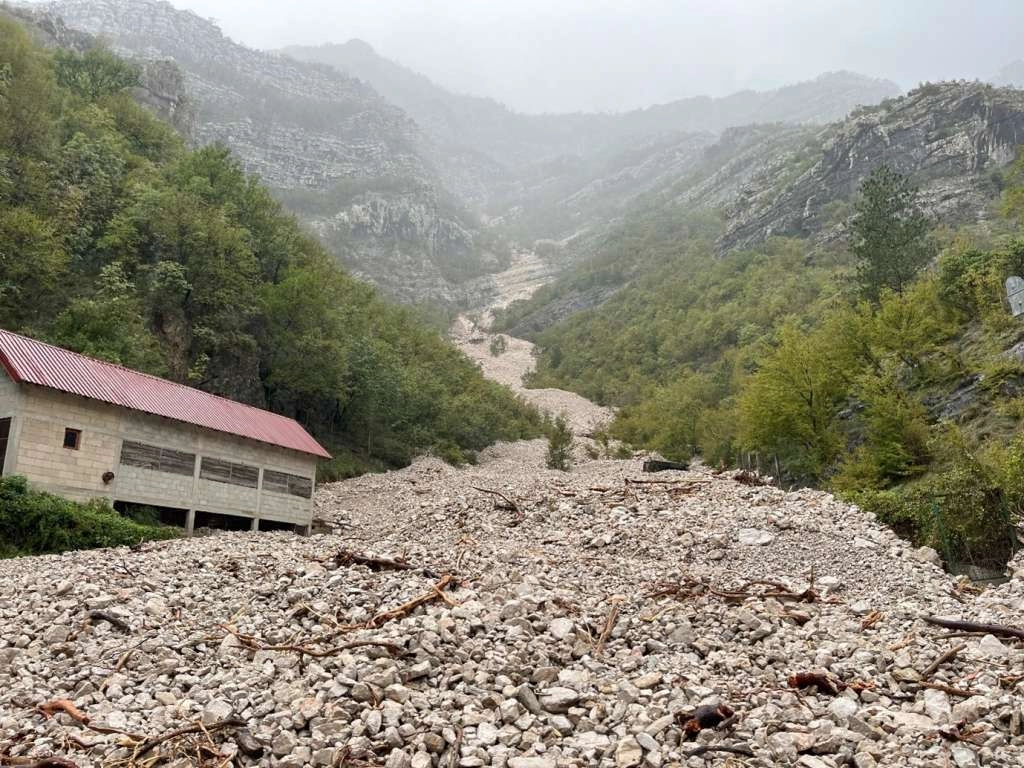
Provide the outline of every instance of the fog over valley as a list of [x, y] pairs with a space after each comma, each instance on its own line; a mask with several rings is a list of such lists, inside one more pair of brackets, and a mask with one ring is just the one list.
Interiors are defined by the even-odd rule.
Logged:
[[1020, 41], [1024, 35], [1024, 10], [1018, 0], [643, 0], [518, 0], [378, 0], [368, 3], [345, 0], [297, 0], [284, 6], [275, 0], [176, 0], [175, 5], [215, 19], [230, 38], [263, 49], [363, 39], [385, 56], [421, 72], [449, 89], [494, 98], [521, 112], [620, 111], [697, 95], [722, 96], [742, 89], [771, 89], [833, 70], [849, 70], [894, 81], [907, 90], [922, 81], [956, 78], [986, 79], [1021, 55]]

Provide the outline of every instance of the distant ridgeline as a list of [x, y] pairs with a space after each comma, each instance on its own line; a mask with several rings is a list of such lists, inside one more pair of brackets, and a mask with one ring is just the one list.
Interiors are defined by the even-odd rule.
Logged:
[[406, 463], [418, 452], [432, 450], [452, 460], [465, 460], [492, 441], [539, 434], [539, 417], [504, 389], [483, 379], [474, 366], [410, 311], [386, 303], [371, 287], [348, 276], [223, 146], [188, 150], [178, 133], [135, 99], [148, 102], [147, 72], [80, 38], [76, 50], [56, 47], [55, 27], [23, 26], [22, 19], [0, 11], [0, 71], [7, 72], [0, 107], [0, 327], [298, 418], [340, 457], [327, 475]]
[[[192, 135], [196, 143], [222, 142], [283, 201], [356, 276], [370, 280], [401, 301], [439, 303], [449, 309], [482, 303], [495, 291], [490, 275], [506, 268], [515, 247], [531, 248], [538, 239], [563, 237], [592, 228], [603, 230], [609, 219], [623, 214], [636, 199], [688, 172], [688, 161], [726, 129], [751, 123], [822, 124], [840, 118], [859, 104], [872, 104], [899, 92], [895, 84], [840, 72], [771, 92], [743, 92], [722, 99], [692, 98], [619, 115], [581, 114], [535, 116], [518, 114], [489, 99], [454, 94], [376, 54], [364, 43], [289, 49], [282, 55], [251, 50], [230, 41], [209, 21], [156, 0], [57, 0], [45, 6], [44, 17], [108, 38], [116, 50], [146, 61], [168, 57], [178, 64], [195, 113]], [[551, 253], [555, 267], [562, 266], [561, 253]]]

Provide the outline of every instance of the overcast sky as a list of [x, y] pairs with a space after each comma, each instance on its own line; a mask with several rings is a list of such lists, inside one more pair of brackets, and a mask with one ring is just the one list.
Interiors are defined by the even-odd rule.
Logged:
[[1003, 66], [1024, 55], [1024, 0], [618, 0], [288, 0], [172, 0], [173, 4], [215, 19], [229, 37], [254, 47], [273, 48], [292, 43], [313, 44], [362, 38], [382, 53], [455, 90], [492, 96], [521, 111], [620, 110], [697, 94], [720, 95], [744, 88], [771, 88], [841, 68], [892, 79], [905, 88], [927, 79], [990, 77]]

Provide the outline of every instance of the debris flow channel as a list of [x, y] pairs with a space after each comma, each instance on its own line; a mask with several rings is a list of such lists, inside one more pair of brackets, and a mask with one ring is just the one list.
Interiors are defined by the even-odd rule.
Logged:
[[326, 486], [317, 495], [318, 512], [336, 531], [305, 539], [282, 533], [232, 534], [0, 562], [0, 764], [48, 766], [226, 765], [555, 768], [559, 766], [1010, 766], [1024, 762], [1022, 726], [1024, 574], [982, 593], [942, 572], [934, 552], [912, 548], [866, 514], [821, 492], [788, 492], [704, 470], [643, 474], [640, 461], [588, 461], [567, 474], [544, 469], [544, 441], [495, 446], [468, 470], [425, 459], [404, 470]]

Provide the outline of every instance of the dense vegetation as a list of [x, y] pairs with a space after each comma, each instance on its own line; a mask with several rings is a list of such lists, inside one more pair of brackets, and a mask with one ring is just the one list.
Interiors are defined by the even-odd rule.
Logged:
[[140, 76], [132, 66], [103, 50], [52, 53], [35, 46], [18, 24], [0, 20], [0, 326], [296, 417], [340, 456], [331, 474], [406, 463], [418, 452], [433, 449], [451, 460], [464, 460], [492, 441], [538, 435], [540, 418], [502, 388], [483, 379], [473, 365], [410, 312], [382, 301], [371, 288], [348, 277], [251, 176], [246, 176], [224, 147], [187, 150], [172, 130], [138, 105], [129, 92]]
[[949, 563], [999, 561], [1016, 545], [1010, 528], [1024, 510], [1024, 438], [1017, 437], [1024, 412], [1024, 364], [1009, 350], [1024, 337], [1021, 324], [1007, 311], [1003, 283], [1007, 275], [1024, 273], [1024, 160], [1010, 176], [1000, 204], [1004, 217], [952, 233], [922, 216], [913, 184], [884, 167], [866, 182], [855, 204], [849, 244], [822, 250], [800, 240], [773, 239], [757, 250], [713, 255], [714, 228], [687, 228], [685, 215], [638, 218], [609, 240], [597, 259], [550, 287], [536, 301], [511, 308], [501, 321], [508, 328], [546, 302], [602, 284], [615, 292], [606, 302], [545, 329], [536, 337], [543, 350], [535, 380], [538, 386], [565, 386], [620, 409], [612, 435], [680, 460], [699, 454], [711, 464], [756, 461], [788, 483], [823, 484], [872, 510], [910, 538], [939, 547]]
[[16, 476], [0, 478], [0, 557], [19, 555], [57, 553], [72, 549], [133, 545], [145, 540], [172, 538], [180, 534], [180, 529], [141, 523], [121, 515], [103, 501], [77, 503], [54, 495], [30, 490], [24, 478]]

